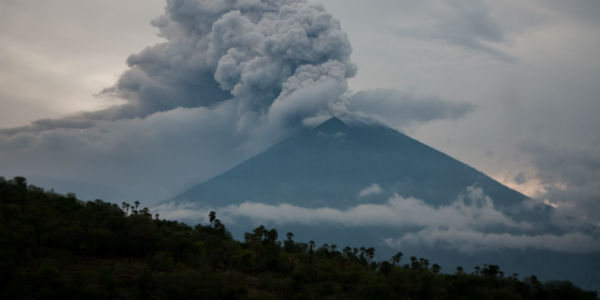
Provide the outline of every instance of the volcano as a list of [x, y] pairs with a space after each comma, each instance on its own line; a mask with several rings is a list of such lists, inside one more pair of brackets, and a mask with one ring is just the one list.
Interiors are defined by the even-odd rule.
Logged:
[[[553, 207], [542, 204], [527, 208], [532, 201], [526, 196], [503, 185], [479, 171], [394, 129], [378, 123], [332, 118], [317, 126], [298, 133], [223, 173], [163, 202], [156, 210], [169, 217], [168, 211], [185, 212], [184, 217], [173, 213], [169, 216], [191, 223], [204, 222], [209, 210], [215, 210], [235, 238], [242, 239], [244, 233], [259, 225], [274, 227], [281, 233], [293, 232], [296, 240], [335, 244], [344, 247], [375, 246], [378, 259], [387, 259], [400, 250], [407, 256], [427, 257], [450, 273], [458, 266], [471, 271], [474, 266], [493, 263], [502, 266], [505, 274], [537, 275], [541, 279], [568, 279], [588, 288], [599, 289], [600, 267], [598, 253], [544, 247], [548, 238], [559, 240], [566, 236], [551, 221]], [[472, 190], [480, 191], [479, 200], [471, 200], [467, 194]], [[574, 242], [561, 242], [569, 249]], [[364, 212], [370, 217], [361, 218]]]
[[[169, 200], [178, 203], [200, 203], [214, 207], [240, 203], [245, 201], [271, 204], [288, 203], [305, 207], [328, 207], [344, 209], [366, 202], [381, 203], [394, 193], [406, 197], [425, 199], [432, 205], [450, 204], [468, 186], [480, 186], [495, 202], [499, 207], [507, 209], [521, 204], [527, 197], [501, 184], [477, 170], [393, 129], [385, 126], [360, 123], [347, 123], [334, 117], [314, 128], [301, 133], [279, 143], [262, 153], [211, 179], [196, 186]], [[374, 193], [360, 193], [370, 186], [376, 186]]]

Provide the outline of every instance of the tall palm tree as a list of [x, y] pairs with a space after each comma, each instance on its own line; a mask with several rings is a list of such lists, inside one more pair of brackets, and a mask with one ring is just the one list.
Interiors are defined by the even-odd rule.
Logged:
[[392, 259], [392, 263], [394, 266], [400, 262], [402, 257], [403, 257], [403, 253], [401, 252], [399, 252], [393, 256]]
[[441, 266], [437, 264], [433, 264], [431, 269], [434, 274], [436, 274], [440, 272], [441, 268]]
[[215, 219], [216, 219], [216, 215], [215, 211], [210, 211], [209, 216], [210, 225], [212, 226]]

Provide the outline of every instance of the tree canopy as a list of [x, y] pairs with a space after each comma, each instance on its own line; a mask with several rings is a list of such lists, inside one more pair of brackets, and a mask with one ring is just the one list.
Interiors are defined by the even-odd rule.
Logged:
[[392, 299], [404, 298], [477, 299], [597, 299], [596, 293], [582, 290], [568, 281], [541, 282], [534, 276], [519, 278], [517, 274], [505, 276], [498, 265], [488, 264], [468, 274], [461, 267], [453, 274], [443, 274], [440, 266], [423, 258], [412, 257], [403, 266], [401, 251], [387, 261], [373, 261], [376, 250], [372, 247], [351, 248], [325, 244], [318, 246], [312, 241], [304, 242], [294, 241], [291, 231], [280, 241], [277, 229], [260, 226], [246, 233], [242, 242], [234, 240], [215, 212], [210, 212], [208, 224], [189, 225], [152, 216], [148, 209], [139, 207], [140, 203], [116, 205], [99, 200], [83, 202], [73, 194], [62, 195], [29, 185], [23, 176], [8, 180], [0, 177], [0, 296], [4, 299], [82, 298], [101, 299], [195, 299], [202, 298], [253, 299], [369, 298]]

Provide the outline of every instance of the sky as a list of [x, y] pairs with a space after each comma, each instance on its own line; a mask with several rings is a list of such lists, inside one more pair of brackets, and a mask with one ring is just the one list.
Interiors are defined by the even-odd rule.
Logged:
[[[237, 164], [305, 126], [332, 115], [351, 112], [383, 122], [474, 167], [533, 198], [558, 206], [565, 219], [600, 225], [600, 117], [600, 61], [596, 58], [600, 43], [600, 1], [366, 1], [344, 0], [308, 1], [322, 7], [318, 9], [301, 2], [281, 10], [281, 1], [210, 1], [178, 0], [55, 0], [51, 1], [5, 0], [0, 3], [0, 176], [24, 175], [35, 184], [77, 194], [85, 198], [148, 203], [164, 200]], [[276, 11], [280, 18], [263, 16]], [[250, 11], [245, 15], [235, 14], [235, 10]]]

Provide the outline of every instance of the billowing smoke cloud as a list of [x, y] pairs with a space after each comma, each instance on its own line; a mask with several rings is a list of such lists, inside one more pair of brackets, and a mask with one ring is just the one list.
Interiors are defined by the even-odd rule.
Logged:
[[147, 193], [160, 200], [172, 196], [184, 186], [205, 179], [256, 153], [302, 126], [304, 119], [318, 115], [330, 115], [344, 109], [341, 96], [347, 91], [346, 79], [354, 75], [356, 68], [350, 61], [351, 47], [338, 22], [320, 6], [311, 5], [302, 0], [228, 1], [168, 0], [164, 15], [152, 22], [166, 41], [130, 56], [127, 61], [129, 67], [114, 86], [101, 91], [102, 96], [119, 98], [125, 101], [123, 105], [55, 120], [39, 120], [26, 127], [0, 130], [0, 170], [4, 176], [25, 175], [32, 178], [35, 184], [55, 184], [61, 181], [86, 180], [75, 184], [80, 187], [94, 182], [103, 184], [97, 197], [110, 188], [128, 190], [124, 200], [132, 200], [136, 188], [140, 190], [137, 197], [145, 198], [147, 187], [165, 186], [163, 193]]
[[397, 90], [381, 89], [376, 89], [372, 90], [363, 90], [352, 94], [347, 97], [347, 108], [356, 114], [363, 115], [371, 119], [378, 120], [384, 123], [397, 128], [405, 128], [415, 124], [420, 124], [436, 120], [459, 119], [464, 117], [475, 109], [474, 104], [459, 102], [450, 102], [434, 96], [424, 97], [401, 92]]
[[[114, 85], [102, 91], [101, 96], [121, 99], [121, 105], [60, 119], [39, 120], [25, 127], [0, 130], [0, 171], [2, 176], [25, 175], [35, 184], [56, 188], [64, 192], [76, 191], [85, 197], [121, 201], [141, 200], [146, 203], [168, 198], [193, 184], [208, 178], [259, 152], [305, 125], [312, 125], [333, 115], [353, 114], [374, 119], [377, 112], [388, 111], [392, 97], [370, 103], [385, 108], [366, 111], [366, 99], [385, 94], [367, 92], [348, 97], [347, 79], [355, 74], [356, 68], [350, 60], [351, 48], [346, 35], [336, 20], [320, 6], [311, 5], [305, 0], [222, 1], [218, 0], [167, 0], [165, 14], [152, 22], [166, 42], [149, 47], [127, 59], [129, 67]], [[402, 125], [439, 118], [460, 117], [470, 110], [469, 106], [456, 107], [439, 100], [417, 102], [409, 100], [407, 105], [396, 106], [396, 112], [405, 109], [418, 115]]]
[[[250, 120], [263, 118], [282, 119], [291, 114], [299, 118], [309, 116], [318, 110], [327, 110], [330, 103], [337, 101], [346, 90], [346, 79], [354, 75], [357, 68], [350, 61], [351, 48], [345, 33], [341, 29], [339, 22], [319, 6], [309, 5], [305, 0], [229, 1], [168, 0], [164, 15], [152, 22], [166, 42], [150, 47], [126, 59], [130, 69], [123, 74], [115, 86], [106, 89], [100, 94], [127, 100], [123, 105], [60, 120], [45, 120], [36, 122], [27, 129], [84, 128], [94, 126], [92, 121], [144, 117], [156, 112], [169, 110], [179, 107], [208, 107], [227, 100], [237, 102], [237, 119]], [[317, 90], [306, 95], [305, 90]], [[320, 101], [305, 101], [309, 97]]]

